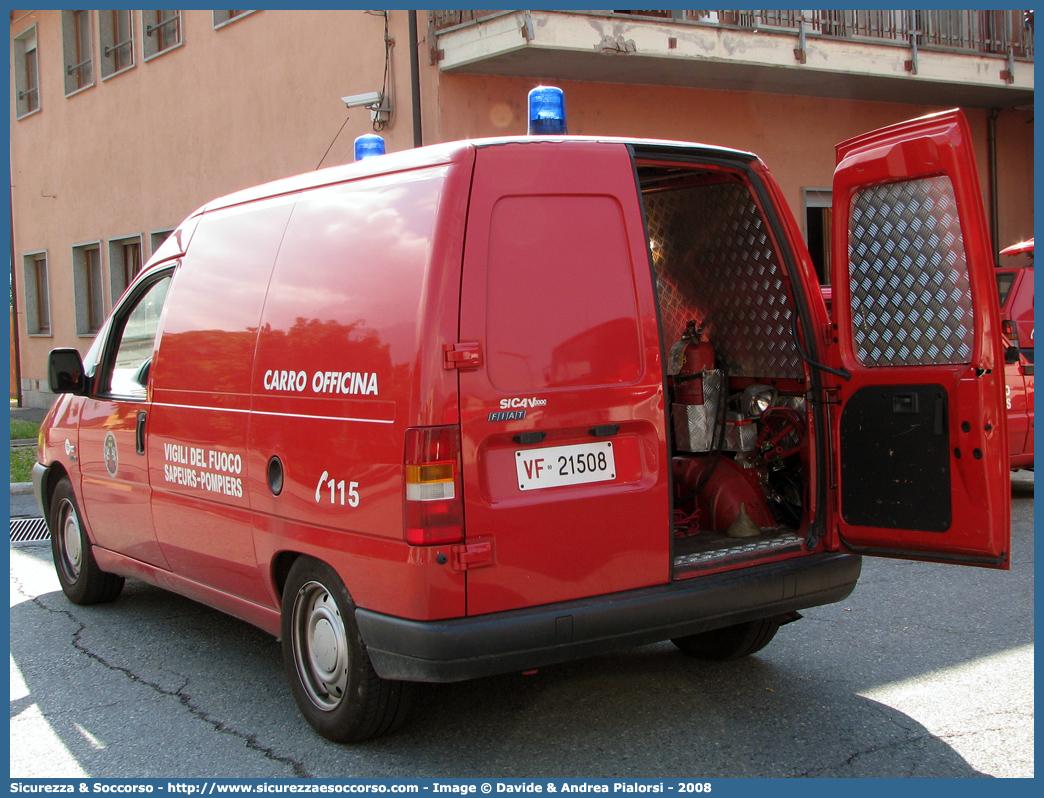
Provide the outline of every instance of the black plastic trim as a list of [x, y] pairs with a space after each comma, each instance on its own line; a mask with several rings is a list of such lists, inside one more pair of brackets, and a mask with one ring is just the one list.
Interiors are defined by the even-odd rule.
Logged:
[[357, 608], [356, 619], [375, 671], [383, 678], [425, 682], [450, 682], [539, 667], [714, 629], [843, 600], [853, 591], [861, 569], [861, 557], [841, 553], [823, 553], [610, 595], [479, 616], [426, 622], [405, 619]]
[[843, 535], [839, 535], [840, 542], [845, 549], [861, 556], [874, 556], [930, 562], [986, 567], [1003, 568], [1009, 560], [1008, 552], [1002, 552], [998, 557], [952, 554], [941, 552], [929, 552], [914, 550], [853, 545], [844, 539]]
[[514, 435], [512, 439], [517, 445], [524, 445], [543, 442], [546, 436], [546, 431], [531, 431]]
[[47, 516], [47, 508], [45, 502], [45, 487], [48, 483], [48, 478], [50, 470], [50, 466], [43, 465], [42, 463], [37, 462], [33, 465], [32, 472], [32, 481], [34, 496], [45, 517]]

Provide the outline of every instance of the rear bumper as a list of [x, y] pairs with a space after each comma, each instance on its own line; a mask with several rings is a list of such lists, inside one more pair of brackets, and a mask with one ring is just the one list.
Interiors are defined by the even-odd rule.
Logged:
[[852, 592], [861, 571], [861, 557], [850, 554], [824, 553], [632, 591], [481, 616], [427, 622], [402, 619], [362, 609], [355, 611], [358, 625], [375, 670], [382, 678], [426, 682], [450, 682], [550, 665], [620, 649], [650, 643], [843, 600]]

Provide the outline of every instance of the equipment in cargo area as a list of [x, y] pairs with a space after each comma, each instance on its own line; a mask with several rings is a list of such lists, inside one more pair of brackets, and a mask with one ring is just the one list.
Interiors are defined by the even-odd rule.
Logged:
[[752, 539], [783, 540], [792, 548], [805, 518], [804, 447], [808, 423], [805, 380], [792, 329], [792, 289], [768, 231], [768, 222], [740, 174], [724, 169], [660, 169], [651, 166], [640, 171], [664, 339], [675, 334], [667, 359], [669, 417], [671, 422], [674, 488], [675, 577], [683, 575], [697, 549], [704, 568], [747, 556]]

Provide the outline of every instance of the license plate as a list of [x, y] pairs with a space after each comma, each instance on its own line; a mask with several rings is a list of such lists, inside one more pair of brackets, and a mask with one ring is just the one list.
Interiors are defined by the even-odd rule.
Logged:
[[617, 477], [612, 442], [600, 442], [515, 451], [515, 458], [519, 489], [524, 491], [571, 485], [611, 481]]

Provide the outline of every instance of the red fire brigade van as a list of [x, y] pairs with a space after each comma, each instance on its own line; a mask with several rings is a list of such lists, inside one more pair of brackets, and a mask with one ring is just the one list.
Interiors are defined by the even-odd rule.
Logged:
[[839, 145], [834, 184], [834, 320], [829, 320], [800, 231], [765, 165], [753, 154], [699, 144], [560, 136], [467, 141], [427, 147], [281, 180], [212, 201], [182, 223], [119, 302], [85, 357], [66, 349], [52, 353], [51, 384], [60, 395], [43, 426], [34, 488], [50, 522], [57, 571], [65, 593], [78, 604], [113, 600], [128, 577], [147, 581], [233, 614], [281, 638], [289, 681], [302, 712], [321, 735], [345, 742], [380, 735], [402, 722], [410, 682], [444, 682], [533, 668], [667, 638], [691, 656], [726, 659], [756, 652], [803, 609], [848, 597], [865, 554], [1008, 568], [1011, 499], [997, 293], [967, 122], [957, 111], [885, 128]]

